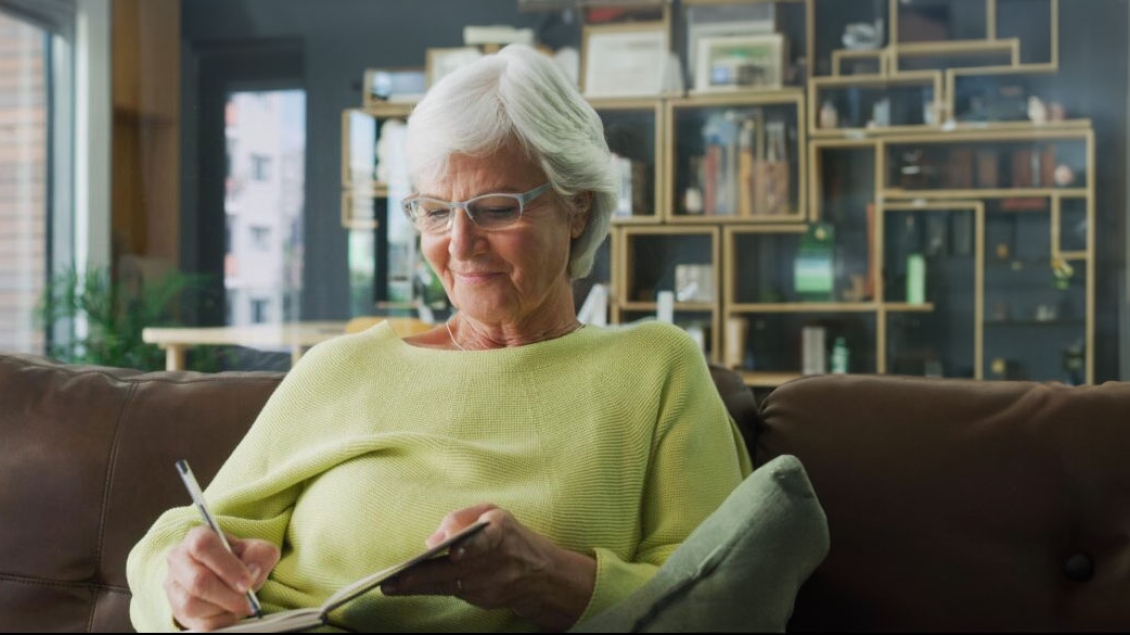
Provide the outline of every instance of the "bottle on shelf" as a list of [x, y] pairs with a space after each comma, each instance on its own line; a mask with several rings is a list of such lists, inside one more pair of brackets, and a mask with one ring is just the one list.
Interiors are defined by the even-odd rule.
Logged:
[[831, 361], [831, 374], [845, 374], [849, 372], [849, 351], [846, 343], [846, 339], [842, 336], [837, 336], [832, 350]]

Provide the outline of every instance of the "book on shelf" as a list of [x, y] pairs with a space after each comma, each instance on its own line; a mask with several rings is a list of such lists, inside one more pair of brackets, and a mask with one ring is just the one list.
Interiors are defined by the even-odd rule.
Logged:
[[1027, 149], [1017, 149], [1012, 152], [1012, 162], [1011, 187], [1018, 188], [1029, 188], [1034, 186], [1032, 166], [1032, 151]]
[[748, 217], [786, 213], [789, 207], [790, 180], [786, 125], [784, 121], [765, 121], [761, 108], [748, 111], [727, 110], [710, 116], [702, 130], [704, 147], [701, 180], [705, 214], [712, 215]]
[[1000, 186], [999, 173], [999, 160], [995, 151], [991, 150], [980, 150], [976, 152], [977, 172], [977, 185], [981, 188], [996, 188]]
[[245, 633], [266, 632], [294, 632], [323, 627], [329, 624], [329, 614], [339, 608], [375, 589], [395, 576], [407, 571], [423, 562], [443, 555], [452, 547], [469, 538], [487, 526], [487, 521], [479, 521], [450, 536], [440, 543], [407, 560], [367, 576], [341, 589], [326, 600], [319, 607], [296, 609], [269, 614], [261, 618], [247, 618], [234, 625], [213, 632]]

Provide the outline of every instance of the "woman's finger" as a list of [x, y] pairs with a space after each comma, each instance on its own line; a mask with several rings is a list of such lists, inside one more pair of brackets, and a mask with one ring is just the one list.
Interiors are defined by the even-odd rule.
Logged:
[[177, 560], [170, 566], [169, 575], [174, 583], [191, 597], [211, 604], [238, 615], [247, 615], [251, 613], [251, 608], [244, 593], [233, 590], [208, 567], [186, 554]]
[[216, 534], [206, 527], [198, 526], [190, 531], [183, 543], [189, 555], [195, 560], [208, 568], [235, 592], [242, 594], [252, 588], [259, 572], [251, 572], [236, 555], [226, 549]]
[[432, 547], [477, 521], [479, 517], [493, 509], [498, 509], [494, 504], [486, 503], [450, 512], [446, 515], [435, 532], [426, 539], [425, 543], [428, 548]]
[[174, 580], [169, 580], [166, 585], [166, 593], [169, 599], [175, 620], [183, 626], [195, 630], [208, 630], [236, 623], [240, 616], [193, 595]]

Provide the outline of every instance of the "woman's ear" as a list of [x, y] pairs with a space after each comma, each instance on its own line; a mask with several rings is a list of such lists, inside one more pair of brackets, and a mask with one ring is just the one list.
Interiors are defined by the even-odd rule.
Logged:
[[593, 197], [591, 192], [584, 192], [576, 196], [574, 200], [574, 208], [576, 211], [571, 218], [571, 235], [572, 239], [577, 239], [582, 235], [587, 227], [591, 214]]

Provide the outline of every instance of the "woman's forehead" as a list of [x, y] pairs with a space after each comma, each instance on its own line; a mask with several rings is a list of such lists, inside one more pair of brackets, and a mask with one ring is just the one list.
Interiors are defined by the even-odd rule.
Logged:
[[469, 197], [484, 193], [503, 191], [520, 192], [533, 188], [545, 182], [546, 178], [543, 171], [522, 153], [501, 149], [489, 155], [479, 156], [460, 154], [450, 155], [446, 169], [418, 183], [419, 190], [423, 195]]

